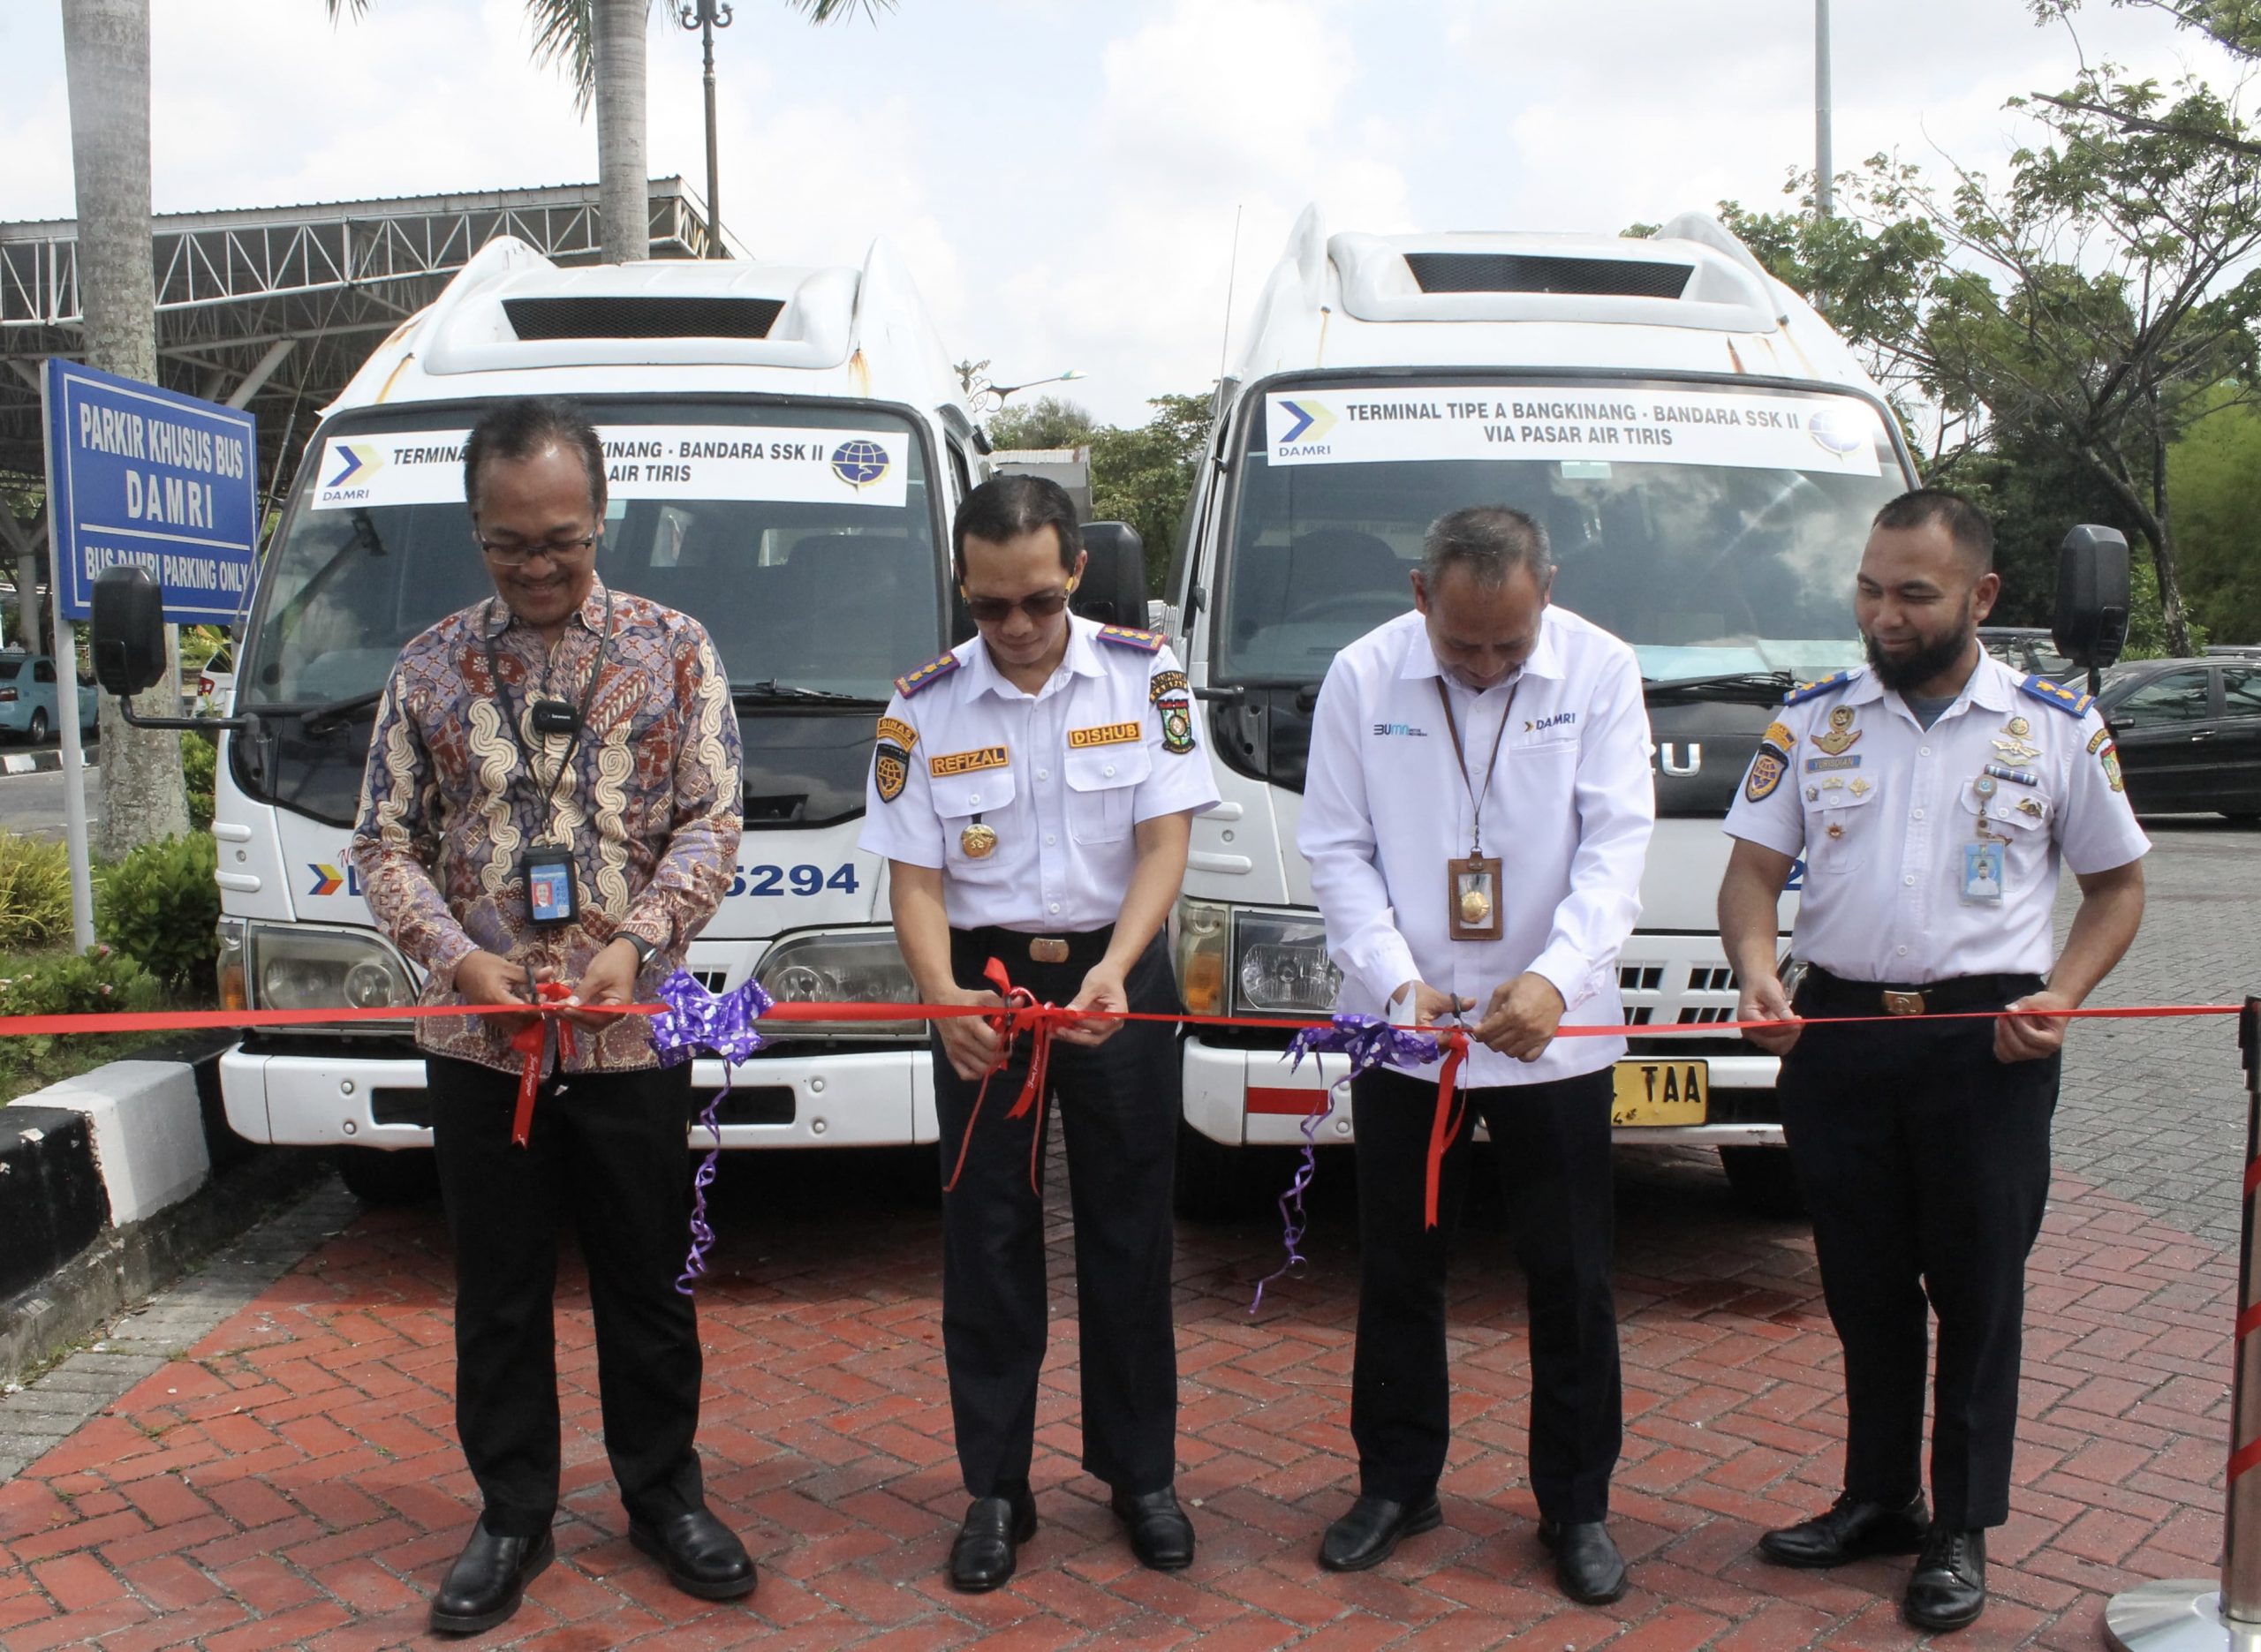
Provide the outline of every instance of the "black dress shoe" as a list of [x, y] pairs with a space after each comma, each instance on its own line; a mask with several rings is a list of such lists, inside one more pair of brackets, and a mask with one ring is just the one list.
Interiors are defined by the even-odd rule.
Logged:
[[1950, 1632], [1967, 1627], [1981, 1615], [1985, 1603], [1985, 1540], [1984, 1529], [1932, 1527], [1924, 1543], [1903, 1600], [1903, 1615], [1910, 1625], [1931, 1632]]
[[1411, 1506], [1374, 1496], [1361, 1495], [1345, 1515], [1331, 1524], [1324, 1535], [1319, 1557], [1322, 1567], [1342, 1573], [1370, 1568], [1388, 1558], [1402, 1538], [1434, 1529], [1442, 1523], [1441, 1508], [1434, 1494]]
[[661, 1561], [671, 1582], [681, 1591], [708, 1601], [740, 1598], [754, 1590], [758, 1580], [755, 1565], [737, 1536], [704, 1507], [687, 1511], [654, 1527], [631, 1521], [630, 1540], [638, 1550]]
[[1542, 1543], [1554, 1552], [1557, 1581], [1565, 1595], [1582, 1604], [1606, 1604], [1622, 1598], [1628, 1586], [1628, 1572], [1622, 1556], [1601, 1521], [1562, 1523], [1542, 1517], [1538, 1534]]
[[509, 1537], [490, 1532], [482, 1522], [478, 1525], [433, 1600], [428, 1625], [435, 1633], [465, 1634], [481, 1632], [509, 1618], [520, 1606], [526, 1588], [555, 1558], [554, 1538], [548, 1529], [536, 1537]]
[[1176, 1571], [1190, 1566], [1194, 1556], [1194, 1535], [1191, 1523], [1180, 1506], [1171, 1486], [1136, 1497], [1118, 1490], [1114, 1491], [1109, 1505], [1127, 1528], [1135, 1556], [1144, 1566], [1159, 1571]]
[[1804, 1569], [1829, 1568], [1871, 1555], [1913, 1553], [1921, 1548], [1930, 1528], [1925, 1501], [1920, 1493], [1904, 1505], [1856, 1500], [1848, 1492], [1841, 1495], [1827, 1512], [1809, 1520], [1764, 1535], [1758, 1547], [1762, 1558], [1773, 1565]]
[[1013, 1576], [1017, 1562], [1017, 1545], [1030, 1539], [1038, 1527], [1033, 1496], [1025, 1490], [1010, 1496], [993, 1496], [977, 1499], [972, 1503], [950, 1551], [949, 1571], [951, 1586], [963, 1592], [986, 1592], [1002, 1586]]

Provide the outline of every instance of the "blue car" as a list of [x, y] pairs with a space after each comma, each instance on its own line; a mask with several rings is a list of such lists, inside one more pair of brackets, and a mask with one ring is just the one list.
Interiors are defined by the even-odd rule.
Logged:
[[[58, 721], [57, 676], [55, 660], [49, 655], [0, 652], [0, 734], [24, 737], [34, 744], [43, 743], [56, 729]], [[80, 729], [92, 731], [96, 720], [97, 690], [92, 683], [79, 683], [76, 691]]]

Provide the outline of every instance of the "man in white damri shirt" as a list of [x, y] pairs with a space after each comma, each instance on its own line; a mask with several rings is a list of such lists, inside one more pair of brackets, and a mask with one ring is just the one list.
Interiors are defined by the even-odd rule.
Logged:
[[[1615, 958], [1632, 927], [1654, 806], [1641, 675], [1629, 646], [1546, 600], [1553, 573], [1543, 529], [1519, 510], [1479, 506], [1434, 523], [1412, 584], [1418, 610], [1373, 630], [1336, 656], [1317, 702], [1300, 834], [1334, 958], [1344, 973], [1340, 1007], [1426, 1025], [1454, 1016], [1471, 1030], [1467, 1112], [1488, 1125], [1529, 1291], [1533, 1374], [1528, 1468], [1560, 1584], [1571, 1598], [1599, 1604], [1623, 1594], [1626, 1567], [1603, 1522], [1622, 1429], [1617, 1332], [1612, 1284], [1611, 1064], [1626, 1051], [1622, 1032], [1557, 1039], [1561, 1025], [1622, 1027]], [[1353, 1083], [1363, 1269], [1351, 1423], [1360, 1461], [1360, 1497], [1324, 1537], [1320, 1564], [1346, 1572], [1377, 1565], [1406, 1536], [1441, 1523], [1436, 1490], [1450, 1434], [1444, 1292], [1447, 1256], [1470, 1149], [1466, 1124], [1446, 1151], [1436, 1228], [1426, 1226], [1425, 1191], [1437, 1068], [1415, 1075], [1379, 1068]]]

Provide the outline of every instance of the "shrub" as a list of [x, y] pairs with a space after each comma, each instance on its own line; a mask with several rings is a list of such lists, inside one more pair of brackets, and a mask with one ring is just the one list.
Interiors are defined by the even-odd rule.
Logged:
[[185, 731], [180, 735], [182, 761], [191, 824], [196, 833], [208, 832], [213, 818], [216, 765], [216, 741], [200, 733]]
[[[129, 956], [99, 946], [80, 955], [61, 955], [33, 963], [0, 980], [0, 1015], [16, 1015], [138, 1011], [161, 1007], [163, 994], [158, 982]], [[131, 1052], [147, 1044], [144, 1035], [19, 1035], [0, 1039], [0, 1100], [5, 1100]]]
[[135, 960], [163, 984], [208, 1000], [216, 994], [216, 926], [219, 912], [216, 844], [208, 832], [138, 847], [108, 873], [99, 894], [96, 932], [104, 943]]
[[69, 939], [72, 926], [70, 872], [64, 845], [0, 831], [0, 951], [29, 951]]

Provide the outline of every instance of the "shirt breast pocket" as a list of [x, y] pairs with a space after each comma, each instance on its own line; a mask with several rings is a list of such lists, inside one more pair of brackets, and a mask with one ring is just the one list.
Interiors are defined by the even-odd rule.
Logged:
[[1813, 871], [1827, 875], [1850, 873], [1863, 867], [1872, 856], [1876, 839], [1885, 828], [1885, 817], [1876, 808], [1881, 789], [1871, 784], [1856, 792], [1849, 785], [1836, 790], [1822, 790], [1818, 799], [1808, 805], [1806, 822], [1810, 865]]
[[[1016, 796], [1015, 776], [1010, 769], [992, 769], [930, 781], [932, 805], [944, 829], [945, 869], [951, 878], [968, 883], [1005, 882], [1029, 847], [1014, 841], [1010, 811]], [[994, 845], [986, 856], [971, 854], [966, 847], [967, 829], [978, 822], [989, 828], [994, 839], [977, 834], [976, 842], [989, 841]]]
[[1132, 830], [1134, 798], [1137, 786], [1151, 773], [1151, 751], [1144, 743], [1127, 743], [1066, 752], [1062, 764], [1068, 788], [1066, 815], [1071, 837], [1081, 844], [1102, 844], [1120, 841]]
[[[2050, 799], [2032, 790], [2002, 781], [1993, 796], [1986, 800], [1986, 828], [1995, 836], [2005, 841], [2005, 872], [2009, 887], [2025, 886], [2045, 864], [2051, 839], [2048, 824], [2055, 807]], [[1977, 841], [1978, 800], [1972, 788], [1966, 786], [1961, 794], [1962, 816], [1966, 826], [1965, 841]]]

